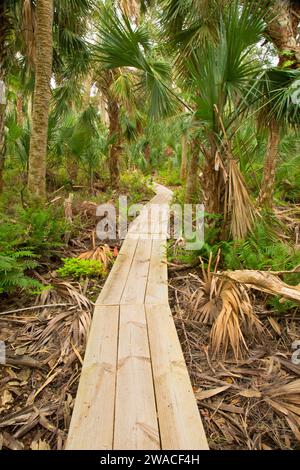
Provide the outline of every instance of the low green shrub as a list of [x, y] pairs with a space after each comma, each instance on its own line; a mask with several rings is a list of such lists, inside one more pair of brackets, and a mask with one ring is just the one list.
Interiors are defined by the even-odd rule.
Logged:
[[61, 277], [71, 277], [75, 278], [86, 277], [104, 277], [106, 273], [105, 268], [101, 262], [97, 260], [92, 260], [73, 258], [66, 258], [62, 260], [64, 265], [57, 270], [57, 274]]
[[18, 207], [14, 216], [1, 215], [0, 234], [0, 251], [7, 252], [17, 249], [25, 249], [40, 254], [62, 245], [63, 236], [67, 228], [67, 224], [62, 214], [59, 209], [50, 208], [36, 209], [25, 209]]

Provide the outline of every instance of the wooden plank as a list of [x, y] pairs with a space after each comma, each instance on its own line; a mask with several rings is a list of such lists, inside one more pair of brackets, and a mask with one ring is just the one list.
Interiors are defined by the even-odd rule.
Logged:
[[144, 305], [125, 305], [120, 307], [120, 321], [116, 399], [114, 442], [114, 449], [125, 449], [134, 450], [138, 449], [153, 450], [160, 448], [159, 434], [155, 401], [147, 329]]
[[162, 449], [167, 450], [181, 449], [194, 450], [208, 449], [207, 441], [184, 359], [169, 305], [145, 305], [149, 337], [150, 348], [154, 380]]
[[151, 225], [151, 205], [149, 202], [148, 204], [144, 206], [144, 207], [137, 218], [130, 224], [128, 231], [128, 235], [144, 233], [148, 233]]
[[121, 298], [120, 304], [143, 304], [144, 302], [147, 282], [150, 260], [151, 252], [151, 240], [145, 239], [147, 240], [139, 239], [137, 247], [126, 283], [123, 294]]
[[166, 257], [166, 237], [165, 239], [153, 240], [152, 245], [150, 265], [147, 284], [145, 300], [145, 304], [159, 304], [168, 303], [168, 277]]
[[97, 300], [96, 301], [96, 305], [115, 305], [119, 304], [128, 276], [132, 262], [137, 247], [138, 239], [128, 239], [126, 238], [123, 243], [122, 247], [102, 290]]
[[99, 306], [95, 308], [79, 385], [69, 431], [66, 449], [101, 450], [111, 450], [113, 443], [113, 431], [117, 358], [119, 315], [119, 306]]

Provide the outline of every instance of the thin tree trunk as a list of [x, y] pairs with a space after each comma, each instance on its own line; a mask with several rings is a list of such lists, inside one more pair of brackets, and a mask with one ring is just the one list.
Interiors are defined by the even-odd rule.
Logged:
[[151, 149], [150, 144], [151, 143], [147, 142], [144, 148], [144, 153], [145, 159], [148, 165], [152, 164], [151, 163]]
[[260, 204], [268, 208], [272, 207], [274, 189], [275, 185], [276, 168], [278, 156], [278, 151], [280, 140], [280, 129], [276, 122], [272, 121], [269, 126], [269, 131], [268, 142], [264, 165], [264, 169], [260, 192], [259, 199]]
[[188, 134], [184, 133], [181, 138], [181, 177], [182, 181], [185, 181], [187, 176], [187, 135]]
[[66, 161], [66, 167], [68, 176], [70, 179], [72, 183], [76, 183], [78, 176], [78, 162], [75, 156], [69, 155], [68, 154]]
[[200, 154], [199, 145], [199, 138], [194, 138], [191, 142], [191, 147], [189, 165], [186, 183], [185, 199], [185, 203], [189, 203], [198, 202], [199, 188], [198, 174], [199, 164], [199, 152]]
[[46, 163], [49, 113], [49, 108], [51, 96], [51, 89], [50, 85], [52, 72], [53, 46], [52, 30], [53, 22], [53, 0], [38, 0], [36, 8], [36, 57], [35, 86], [33, 102], [32, 131], [31, 133], [29, 159], [28, 184], [29, 195], [36, 199], [44, 200], [46, 196]]
[[111, 183], [113, 188], [118, 188], [119, 186], [120, 175], [119, 164], [119, 160], [121, 149], [121, 132], [119, 118], [120, 120], [119, 110], [119, 106], [115, 96], [111, 93], [110, 88], [116, 77], [117, 72], [113, 72], [110, 70], [106, 70], [101, 73], [97, 84], [105, 98], [107, 109], [107, 113], [109, 121], [109, 139], [111, 143], [109, 147], [108, 163]]

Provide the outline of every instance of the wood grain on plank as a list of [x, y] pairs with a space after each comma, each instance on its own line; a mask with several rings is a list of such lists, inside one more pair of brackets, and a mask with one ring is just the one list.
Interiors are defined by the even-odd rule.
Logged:
[[137, 247], [138, 239], [125, 239], [119, 254], [116, 260], [101, 292], [97, 300], [96, 301], [96, 305], [115, 305], [119, 304], [129, 273], [133, 258]]
[[152, 450], [160, 448], [159, 434], [153, 384], [145, 310], [143, 305], [122, 305], [120, 309], [120, 322], [117, 377], [115, 422], [114, 429], [114, 449], [145, 449]]
[[97, 306], [95, 310], [87, 346], [78, 390], [69, 431], [66, 449], [101, 450], [111, 450], [113, 443], [113, 433], [117, 356], [119, 320], [119, 306]]
[[166, 238], [158, 240], [153, 240], [152, 243], [151, 257], [147, 284], [145, 300], [145, 304], [161, 304], [168, 303], [168, 277], [166, 257]]
[[150, 348], [159, 421], [161, 444], [163, 450], [174, 449], [182, 449], [193, 450], [208, 449], [208, 445], [187, 369], [169, 306], [165, 305], [145, 305], [149, 337]]
[[129, 274], [127, 278], [125, 286], [121, 299], [120, 304], [143, 304], [144, 302], [148, 276], [151, 252], [151, 248], [152, 242], [148, 239], [143, 239], [139, 238], [136, 250], [130, 269]]

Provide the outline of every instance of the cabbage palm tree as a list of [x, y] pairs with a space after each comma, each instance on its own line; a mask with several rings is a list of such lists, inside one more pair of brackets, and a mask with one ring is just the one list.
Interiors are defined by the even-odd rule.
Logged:
[[36, 52], [35, 75], [35, 86], [33, 104], [32, 129], [31, 136], [29, 158], [28, 187], [30, 195], [42, 200], [46, 198], [46, 164], [47, 144], [48, 130], [49, 108], [51, 96], [51, 83], [52, 71], [53, 49], [53, 33], [52, 35], [54, 9], [53, 0], [38, 0], [36, 8]]
[[[268, 208], [272, 207], [275, 182], [275, 177], [280, 140], [280, 132], [287, 122], [294, 114], [295, 106], [291, 99], [291, 94], [295, 92], [293, 88], [293, 83], [300, 77], [289, 72], [285, 73], [285, 70], [296, 70], [300, 68], [300, 40], [298, 32], [298, 28], [300, 21], [300, 1], [276, 0], [270, 3], [266, 18], [267, 22], [266, 35], [267, 39], [272, 42], [277, 50], [279, 58], [278, 70], [270, 70], [264, 77], [262, 83], [263, 89], [264, 102], [259, 101], [262, 108], [265, 123], [267, 123], [268, 131], [268, 143], [264, 163], [264, 167], [260, 193], [259, 198], [260, 204]], [[292, 117], [292, 124], [300, 124], [298, 123]]]
[[[231, 230], [235, 238], [242, 238], [250, 228], [252, 219], [250, 200], [237, 164], [233, 160], [227, 136], [240, 114], [244, 97], [258, 72], [258, 67], [251, 54], [251, 49], [259, 40], [264, 30], [265, 25], [262, 19], [262, 13], [246, 5], [241, 11], [239, 2], [235, 1], [219, 12], [219, 18], [214, 20], [213, 35], [204, 48], [199, 45], [199, 34], [207, 30], [200, 21], [194, 28], [183, 29], [172, 39], [175, 47], [178, 40], [180, 46], [176, 62], [182, 83], [189, 92], [195, 130], [194, 155], [196, 160], [201, 150], [205, 159], [205, 166], [203, 170], [203, 187], [207, 211], [224, 216], [231, 215]], [[140, 83], [150, 105], [150, 114], [162, 115], [173, 110], [175, 93], [172, 83], [169, 66], [151, 55], [149, 37], [144, 27], [133, 28], [129, 21], [124, 17], [122, 21], [116, 16], [110, 16], [109, 22], [101, 27], [97, 48], [98, 56], [106, 68], [132, 67], [140, 73]], [[201, 132], [202, 141], [198, 137], [197, 130]], [[196, 26], [198, 33], [194, 34]]]
[[291, 126], [299, 128], [300, 124], [300, 69], [296, 70], [289, 70], [278, 67], [265, 71], [258, 81], [258, 99], [256, 103], [259, 109], [259, 122], [260, 126], [266, 126], [268, 130], [268, 143], [265, 158], [263, 175], [259, 197], [260, 204], [268, 208], [272, 208], [276, 173], [281, 131]]
[[300, 65], [300, 43], [298, 31], [298, 27], [300, 20], [300, 4], [299, 0], [275, 0], [268, 3], [267, 13], [265, 17], [267, 22], [266, 35], [267, 39], [271, 41], [277, 49], [279, 57], [279, 67], [298, 68]]
[[6, 43], [8, 31], [8, 24], [6, 5], [6, 1], [0, 3], [0, 194], [3, 190], [3, 174], [5, 154], [5, 135], [4, 131], [5, 121], [5, 89], [6, 75], [5, 71], [6, 53]]
[[106, 99], [109, 118], [110, 141], [109, 164], [112, 186], [117, 187], [119, 180], [119, 157], [121, 149], [121, 125], [120, 120], [121, 110], [124, 106], [128, 115], [138, 114], [138, 106], [144, 111], [148, 109], [150, 118], [167, 115], [172, 112], [175, 100], [174, 94], [170, 88], [171, 71], [169, 65], [162, 59], [156, 57], [151, 52], [150, 36], [144, 24], [134, 27], [126, 16], [119, 18], [115, 10], [110, 7], [102, 7], [101, 12], [101, 19], [98, 28], [98, 39], [95, 48], [95, 60], [98, 65], [98, 85]]
[[3, 174], [5, 158], [5, 126], [6, 104], [6, 92], [7, 78], [11, 60], [8, 60], [9, 56], [9, 51], [12, 40], [12, 23], [10, 15], [10, 4], [14, 2], [10, 0], [2, 0], [0, 4], [0, 195], [3, 190]]
[[[86, 14], [91, 10], [91, 3], [87, 0], [55, 0], [50, 1], [42, 0], [37, 2], [33, 0], [1, 0], [0, 5], [0, 14], [1, 18], [0, 25], [0, 75], [6, 77], [8, 64], [18, 54], [31, 74], [36, 72], [34, 122], [30, 154], [29, 177], [28, 185], [31, 193], [37, 195], [45, 195], [45, 138], [47, 141], [47, 128], [46, 124], [50, 97], [50, 79], [53, 72], [57, 81], [67, 69], [70, 77], [83, 70], [86, 62], [87, 50], [83, 37], [86, 31]], [[0, 130], [1, 154], [3, 158], [4, 127], [3, 123], [4, 107], [1, 105], [0, 116]], [[9, 42], [11, 47], [10, 61], [4, 62]], [[1, 170], [4, 160], [0, 157], [0, 182], [1, 180]], [[52, 71], [48, 66], [53, 63]], [[50, 32], [49, 24], [53, 27]], [[76, 51], [75, 59], [72, 55]]]

